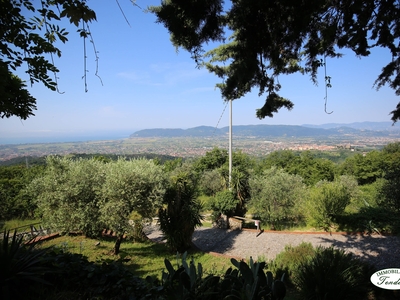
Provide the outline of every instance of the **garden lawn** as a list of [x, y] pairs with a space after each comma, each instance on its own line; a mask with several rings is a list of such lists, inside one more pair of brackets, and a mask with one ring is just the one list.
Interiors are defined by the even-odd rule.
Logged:
[[[114, 240], [110, 238], [91, 239], [83, 236], [62, 236], [57, 238], [39, 243], [36, 247], [44, 248], [53, 246], [68, 252], [81, 254], [87, 257], [89, 261], [100, 262], [110, 260], [121, 260], [128, 269], [137, 276], [143, 278], [150, 276], [161, 279], [162, 270], [166, 270], [164, 260], [166, 257], [175, 267], [182, 262], [176, 253], [171, 253], [164, 244], [155, 243], [150, 241], [146, 242], [140, 242], [124, 241], [121, 246], [120, 252], [117, 256], [110, 254], [114, 244]], [[201, 262], [205, 274], [217, 274], [222, 275], [231, 265], [230, 258], [220, 257], [198, 251], [192, 250], [188, 252], [188, 260], [193, 258], [196, 265]]]
[[0, 219], [0, 224], [1, 232], [8, 231], [12, 232], [16, 229], [19, 232], [26, 231], [30, 231], [30, 229], [29, 225], [36, 224], [33, 226], [39, 226], [41, 221], [39, 220], [41, 219], [13, 219], [5, 221], [1, 220]]

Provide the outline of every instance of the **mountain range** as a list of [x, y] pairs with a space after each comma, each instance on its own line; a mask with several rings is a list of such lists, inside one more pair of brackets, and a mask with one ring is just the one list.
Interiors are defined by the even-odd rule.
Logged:
[[[237, 125], [232, 126], [233, 134], [237, 137], [311, 137], [315, 138], [320, 137], [334, 136], [355, 135], [369, 137], [393, 137], [400, 136], [400, 127], [392, 126], [392, 122], [359, 122], [357, 123], [343, 124], [335, 123], [316, 125]], [[186, 129], [172, 128], [164, 128], [146, 129], [140, 130], [130, 135], [130, 138], [159, 137], [211, 137], [226, 136], [229, 132], [229, 127], [216, 128], [209, 126], [200, 126]]]

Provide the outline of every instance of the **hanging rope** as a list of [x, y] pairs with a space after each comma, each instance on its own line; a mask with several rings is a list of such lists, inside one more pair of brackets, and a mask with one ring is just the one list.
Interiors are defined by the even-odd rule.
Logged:
[[[229, 101], [226, 101], [226, 103], [224, 107], [221, 115], [214, 130], [213, 135], [214, 135], [222, 118], [226, 109], [227, 105], [228, 105]], [[223, 77], [223, 82], [225, 85], [225, 74]], [[225, 69], [225, 62], [223, 62], [224, 66]]]
[[215, 134], [216, 131], [221, 120], [223, 116], [227, 106], [229, 102], [230, 101], [226, 101], [226, 103], [224, 107], [221, 115], [218, 121], [216, 126], [215, 127], [213, 134]]
[[87, 63], [86, 46], [86, 35], [87, 35], [85, 27], [85, 21], [82, 20], [82, 31], [83, 43], [84, 61], [84, 74], [82, 77], [82, 79], [84, 79], [85, 92], [88, 92], [87, 83], [87, 78], [86, 73], [88, 72], [87, 69], [86, 65]]
[[90, 38], [90, 42], [91, 42], [93, 47], [93, 51], [95, 55], [96, 68], [95, 75], [95, 76], [99, 78], [101, 84], [103, 87], [103, 82], [101, 77], [98, 75], [99, 65], [99, 58], [98, 53], [99, 53], [96, 48], [93, 37], [91, 31], [89, 27], [89, 24], [87, 24], [88, 34]]
[[122, 8], [120, 5], [119, 1], [117, 0], [116, 1], [116, 2], [122, 14], [125, 19], [125, 20], [130, 27], [131, 27], [131, 26]]
[[326, 55], [324, 55], [324, 63], [325, 81], [325, 98], [324, 110], [326, 114], [332, 114], [333, 112], [334, 111], [328, 112], [327, 110], [328, 92], [328, 88], [332, 87], [331, 86], [330, 80], [330, 76], [327, 76], [326, 59]]

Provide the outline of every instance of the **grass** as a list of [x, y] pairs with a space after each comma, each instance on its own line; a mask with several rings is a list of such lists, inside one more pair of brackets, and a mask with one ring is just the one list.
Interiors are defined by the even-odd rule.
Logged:
[[8, 220], [6, 221], [0, 220], [0, 226], [2, 233], [4, 230], [9, 231], [7, 230], [14, 231], [16, 228], [18, 232], [30, 230], [30, 229], [29, 225], [33, 224], [37, 224], [35, 226], [39, 226], [40, 220], [38, 219], [11, 219], [13, 220]]
[[[161, 279], [161, 272], [165, 269], [164, 260], [166, 257], [175, 267], [181, 261], [177, 259], [177, 254], [169, 252], [164, 244], [150, 242], [137, 243], [139, 242], [124, 241], [121, 246], [120, 253], [118, 256], [111, 255], [110, 252], [114, 245], [114, 240], [109, 238], [94, 239], [90, 239], [83, 236], [62, 236], [55, 239], [43, 242], [38, 246], [42, 248], [53, 246], [74, 253], [85, 255], [90, 261], [99, 262], [106, 260], [115, 260], [122, 259], [126, 267], [137, 276], [144, 278], [147, 276], [152, 276]], [[231, 266], [230, 259], [223, 257], [218, 257], [198, 251], [189, 251], [187, 257], [193, 258], [196, 264], [201, 263], [205, 273], [222, 274], [225, 270]]]

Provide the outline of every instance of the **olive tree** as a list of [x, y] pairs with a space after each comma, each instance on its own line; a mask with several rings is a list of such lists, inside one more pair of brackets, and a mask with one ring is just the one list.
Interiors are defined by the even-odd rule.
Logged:
[[104, 163], [94, 160], [73, 160], [68, 158], [50, 157], [46, 159], [47, 167], [42, 177], [37, 178], [30, 184], [29, 189], [36, 200], [38, 208], [38, 213], [45, 225], [58, 230], [63, 233], [68, 233], [72, 231], [82, 231], [85, 235], [92, 236], [96, 236], [104, 226], [100, 219], [100, 214], [98, 205], [99, 199], [99, 192], [105, 180], [104, 167]]
[[107, 227], [116, 233], [117, 239], [113, 252], [118, 255], [121, 242], [125, 233], [131, 231], [132, 227], [129, 223], [129, 217], [133, 211], [144, 219], [154, 217], [158, 209], [161, 207], [165, 192], [165, 179], [162, 166], [156, 165], [152, 160], [140, 159], [136, 159], [128, 161], [120, 159], [105, 165], [105, 178], [101, 188], [101, 199], [99, 202], [99, 208], [100, 218]]
[[253, 213], [260, 217], [263, 222], [269, 223], [273, 229], [278, 226], [284, 221], [299, 218], [300, 216], [298, 207], [300, 206], [305, 192], [305, 186], [300, 176], [287, 173], [284, 170], [273, 167], [268, 170], [266, 170], [260, 175], [256, 175], [250, 179], [250, 187], [251, 199], [249, 202], [249, 207]]

